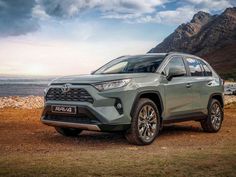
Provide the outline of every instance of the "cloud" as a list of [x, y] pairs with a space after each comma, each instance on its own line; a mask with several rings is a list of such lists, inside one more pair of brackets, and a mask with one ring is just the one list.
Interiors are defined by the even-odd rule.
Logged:
[[208, 9], [210, 11], [220, 11], [225, 9], [226, 8], [234, 6], [236, 4], [235, 1], [236, 0], [187, 0], [185, 1], [193, 5], [195, 5], [193, 6], [197, 9]]
[[[193, 15], [199, 11], [204, 11], [209, 13], [221, 11], [225, 10], [226, 8], [236, 6], [236, 1], [234, 0], [187, 0], [179, 2], [180, 7], [175, 8], [177, 9], [169, 10], [164, 10], [157, 12], [149, 14], [145, 14], [140, 16], [137, 16], [132, 19], [133, 18], [125, 18], [126, 21], [133, 23], [150, 23], [171, 24], [179, 24], [184, 23], [191, 20], [193, 16]], [[112, 16], [115, 17], [117, 16]]]
[[[81, 15], [85, 14], [89, 17], [92, 13], [93, 18], [114, 19], [130, 23], [148, 23], [171, 24], [178, 24], [186, 22], [191, 19], [194, 14], [200, 10], [208, 12], [219, 13], [228, 7], [236, 6], [236, 0], [185, 0], [181, 1], [173, 0], [0, 0], [0, 36], [7, 36], [27, 34], [27, 33], [37, 31], [42, 23], [42, 21], [46, 21], [50, 24], [50, 21], [63, 21], [80, 18]], [[97, 17], [93, 17], [95, 13]]]
[[180, 7], [175, 10], [169, 10], [161, 11], [156, 13], [152, 16], [146, 16], [136, 20], [138, 21], [136, 22], [141, 23], [150, 23], [148, 22], [154, 23], [171, 24], [178, 24], [183, 23], [189, 21], [198, 10], [195, 9], [191, 6], [183, 6], [185, 7]]
[[31, 9], [35, 6], [35, 1], [33, 0], [22, 1], [20, 0], [0, 0], [0, 36], [16, 35], [29, 33], [30, 32], [36, 31], [39, 27], [39, 26], [36, 20], [34, 20], [31, 13]]
[[60, 17], [72, 17], [77, 15], [85, 10], [96, 9], [103, 13], [105, 18], [107, 15], [108, 19], [112, 15], [122, 15], [126, 16], [130, 14], [134, 14], [138, 13], [139, 14], [150, 13], [154, 12], [156, 7], [162, 5], [168, 1], [166, 0], [138, 0], [140, 1], [134, 0], [69, 0], [65, 1], [61, 0], [39, 0], [38, 2], [45, 10], [49, 15]]

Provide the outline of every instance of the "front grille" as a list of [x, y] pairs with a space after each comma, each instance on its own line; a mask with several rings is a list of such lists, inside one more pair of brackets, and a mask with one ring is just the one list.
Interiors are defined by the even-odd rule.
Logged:
[[48, 100], [57, 101], [77, 101], [93, 103], [94, 101], [92, 97], [85, 89], [81, 88], [69, 88], [71, 89], [67, 92], [62, 92], [62, 89], [60, 88], [50, 88], [47, 93], [46, 98], [47, 102]]

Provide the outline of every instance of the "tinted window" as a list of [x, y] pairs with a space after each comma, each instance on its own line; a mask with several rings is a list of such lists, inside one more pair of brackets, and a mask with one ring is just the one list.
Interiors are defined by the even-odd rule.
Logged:
[[204, 75], [207, 76], [212, 76], [212, 72], [208, 66], [203, 62], [201, 61], [202, 66], [204, 71]]
[[140, 73], [144, 72], [151, 73], [156, 72], [157, 69], [165, 57], [164, 55], [150, 56], [146, 55], [143, 56], [134, 56], [122, 57], [114, 60], [108, 63], [96, 71], [94, 74], [110, 74], [129, 73]]
[[173, 57], [169, 62], [165, 68], [164, 70], [165, 74], [165, 75], [169, 75], [169, 71], [172, 69], [175, 70], [179, 70], [180, 73], [184, 73], [184, 75], [187, 75], [184, 63], [182, 58], [180, 57]]
[[202, 70], [201, 66], [198, 60], [190, 58], [187, 58], [186, 60], [189, 67], [191, 76], [203, 76], [204, 74]]

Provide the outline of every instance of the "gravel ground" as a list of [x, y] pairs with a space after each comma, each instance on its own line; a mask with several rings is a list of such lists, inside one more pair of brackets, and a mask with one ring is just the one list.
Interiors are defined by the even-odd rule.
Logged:
[[201, 130], [200, 123], [194, 121], [171, 125], [164, 127], [164, 129], [152, 144], [148, 146], [136, 146], [128, 144], [124, 137], [121, 133], [104, 133], [83, 131], [80, 136], [72, 138], [62, 136], [57, 133], [54, 128], [41, 124], [40, 119], [42, 109], [21, 109], [5, 108], [0, 110], [0, 155], [0, 176], [9, 177], [18, 176], [33, 177], [54, 176], [63, 177], [68, 176], [95, 177], [109, 177], [113, 176], [120, 177], [124, 176], [139, 177], [145, 177], [150, 176], [155, 177], [159, 176], [188, 177], [188, 176], [197, 177], [201, 176], [222, 177], [226, 176], [231, 177], [235, 176], [236, 172], [236, 108], [225, 109], [225, 116], [222, 128], [219, 133], [206, 133]]
[[[42, 108], [44, 104], [44, 98], [39, 96], [30, 96], [24, 97], [14, 96], [11, 96], [7, 97], [0, 97], [0, 108], [18, 108], [27, 109]], [[225, 95], [225, 103], [226, 105], [234, 102], [236, 103], [236, 96], [230, 95]]]

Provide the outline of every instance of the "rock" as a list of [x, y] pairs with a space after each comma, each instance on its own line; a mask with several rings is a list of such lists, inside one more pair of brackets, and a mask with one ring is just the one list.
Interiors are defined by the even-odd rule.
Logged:
[[0, 108], [13, 108], [20, 109], [18, 108], [27, 109], [42, 108], [44, 105], [44, 101], [43, 97], [37, 96], [20, 97], [18, 96], [12, 96], [8, 97], [0, 97]]
[[[43, 108], [44, 104], [44, 98], [39, 96], [35, 96], [21, 97], [14, 97], [10, 96], [8, 97], [0, 97], [0, 109], [7, 108], [25, 109], [32, 109]], [[225, 104], [230, 104], [234, 102], [236, 103], [236, 96], [230, 95], [225, 95]]]

